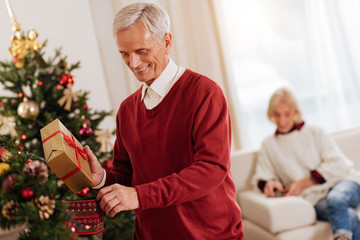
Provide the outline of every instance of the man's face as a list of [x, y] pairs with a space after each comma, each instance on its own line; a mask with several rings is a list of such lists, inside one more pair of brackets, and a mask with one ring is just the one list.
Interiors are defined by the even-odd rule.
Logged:
[[167, 33], [161, 43], [160, 43], [153, 38], [150, 32], [148, 32], [146, 28], [140, 20], [135, 25], [128, 29], [119, 31], [116, 36], [117, 38], [116, 43], [124, 61], [134, 74], [137, 79], [141, 82], [146, 82], [149, 86], [156, 79], [158, 78], [168, 64], [169, 56], [171, 49], [172, 37], [170, 33]]
[[293, 127], [295, 123], [295, 118], [297, 114], [298, 113], [287, 104], [288, 103], [283, 102], [279, 102], [276, 106], [274, 110], [273, 117], [277, 126], [277, 130], [282, 133], [286, 133], [290, 131]]

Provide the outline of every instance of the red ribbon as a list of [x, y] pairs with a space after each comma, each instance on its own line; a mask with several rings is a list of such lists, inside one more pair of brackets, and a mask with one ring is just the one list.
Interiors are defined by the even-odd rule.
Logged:
[[61, 131], [59, 129], [41, 142], [44, 143], [48, 140], [55, 136], [56, 134], [60, 133], [63, 135], [64, 139], [69, 145], [71, 147], [75, 148], [76, 156], [78, 164], [77, 168], [70, 172], [64, 176], [60, 178], [63, 181], [72, 176], [81, 170], [81, 165], [79, 157], [79, 153], [81, 155], [84, 160], [88, 161], [87, 156], [84, 150], [80, 148], [80, 147], [76, 145], [75, 139], [73, 135], [71, 135], [72, 139], [71, 139]]

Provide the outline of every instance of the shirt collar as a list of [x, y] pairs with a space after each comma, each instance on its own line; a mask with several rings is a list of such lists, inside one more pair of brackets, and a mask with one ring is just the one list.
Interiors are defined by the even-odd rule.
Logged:
[[299, 123], [294, 125], [294, 126], [289, 132], [285, 133], [279, 132], [277, 129], [275, 132], [275, 136], [279, 135], [283, 134], [282, 135], [290, 133], [295, 130], [296, 130], [300, 131], [304, 125], [306, 123], [303, 121]]
[[[177, 72], [178, 68], [178, 67], [170, 57], [168, 65], [166, 67], [158, 78], [154, 80], [152, 84], [151, 85], [152, 90], [153, 90], [159, 95], [162, 97], [165, 97]], [[143, 100], [145, 96], [145, 92], [148, 87], [149, 87], [145, 81], [143, 84], [142, 91], [142, 95], [141, 100]]]

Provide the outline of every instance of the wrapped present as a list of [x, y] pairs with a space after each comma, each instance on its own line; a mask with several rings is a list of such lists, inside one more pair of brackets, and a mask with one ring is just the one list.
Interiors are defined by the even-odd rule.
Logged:
[[69, 213], [73, 214], [73, 219], [77, 225], [77, 229], [76, 233], [79, 235], [95, 235], [101, 233], [104, 229], [104, 212], [100, 208], [99, 203], [95, 200], [80, 200], [76, 201], [70, 201], [68, 205], [67, 210]]
[[69, 188], [72, 192], [76, 193], [85, 188], [91, 186], [92, 180], [91, 172], [87, 157], [82, 145], [79, 142], [58, 119], [56, 119], [40, 130], [42, 139], [45, 159], [50, 168]]

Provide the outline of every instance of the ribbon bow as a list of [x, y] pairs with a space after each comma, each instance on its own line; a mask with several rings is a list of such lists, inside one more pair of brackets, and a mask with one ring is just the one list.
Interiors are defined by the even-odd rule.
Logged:
[[108, 145], [112, 147], [112, 141], [111, 143], [110, 139], [112, 136], [109, 132], [109, 131], [107, 128], [105, 131], [101, 132], [97, 130], [94, 131], [94, 132], [96, 136], [96, 141], [100, 143], [101, 144], [100, 151], [100, 152], [105, 153], [106, 153], [106, 149], [107, 145]]
[[11, 137], [16, 137], [18, 135], [15, 129], [15, 127], [16, 125], [14, 116], [7, 117], [0, 115], [0, 123], [1, 127], [0, 130], [0, 134], [4, 135], [10, 132]]
[[69, 145], [71, 147], [75, 148], [77, 160], [79, 155], [80, 154], [84, 160], [88, 161], [87, 156], [84, 150], [80, 148], [80, 147], [76, 145], [75, 139], [73, 135], [71, 135], [72, 139], [71, 139], [66, 135], [64, 135], [64, 139]]
[[65, 105], [64, 109], [70, 111], [71, 109], [72, 100], [73, 101], [77, 101], [79, 93], [80, 92], [73, 92], [72, 90], [72, 86], [70, 85], [67, 86], [69, 87], [64, 90], [64, 96], [58, 100], [58, 104], [61, 106]]
[[10, 53], [14, 56], [17, 56], [17, 58], [21, 59], [25, 57], [29, 50], [31, 50], [35, 51], [39, 50], [42, 46], [40, 42], [36, 41], [36, 39], [38, 35], [36, 31], [32, 30], [28, 32], [27, 37], [23, 40], [19, 31], [15, 31], [15, 35], [13, 35], [10, 42], [11, 46], [9, 49]]

